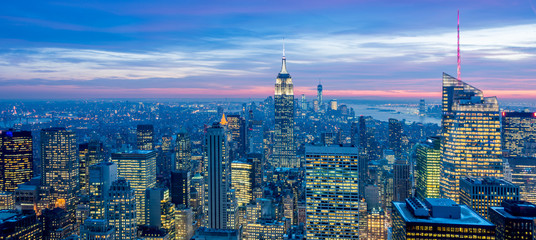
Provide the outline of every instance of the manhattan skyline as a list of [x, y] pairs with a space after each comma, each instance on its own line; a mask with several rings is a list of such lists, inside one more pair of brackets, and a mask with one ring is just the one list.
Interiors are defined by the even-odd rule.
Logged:
[[222, 3], [214, 1], [184, 2], [162, 1], [151, 3], [140, 1], [97, 1], [89, 3], [68, 1], [20, 3], [10, 2], [0, 10], [0, 27], [5, 30], [0, 33], [0, 85], [5, 90], [2, 99], [70, 98], [132, 98], [263, 97], [273, 94], [273, 79], [278, 68], [284, 38], [289, 71], [293, 73], [296, 97], [304, 94], [310, 97], [316, 95], [316, 86], [321, 80], [327, 97], [440, 98], [441, 93], [440, 72], [456, 75], [456, 11], [460, 9], [461, 53], [461, 79], [479, 86], [489, 95], [504, 99], [533, 99], [536, 88], [533, 65], [536, 55], [536, 5], [534, 1], [443, 1], [376, 2], [368, 1], [292, 2], [274, 1], [253, 3], [238, 1]]

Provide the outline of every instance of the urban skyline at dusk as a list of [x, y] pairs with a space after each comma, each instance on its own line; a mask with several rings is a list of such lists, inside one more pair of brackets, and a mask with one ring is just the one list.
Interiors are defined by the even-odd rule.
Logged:
[[461, 79], [486, 91], [487, 95], [505, 99], [533, 99], [536, 88], [533, 65], [536, 57], [536, 2], [521, 1], [412, 1], [401, 3], [386, 1], [331, 1], [295, 2], [271, 1], [256, 2], [228, 1], [224, 3], [213, 1], [182, 2], [166, 1], [151, 3], [142, 1], [46, 2], [19, 3], [11, 2], [0, 10], [0, 44], [0, 86], [4, 89], [2, 99], [71, 98], [244, 98], [251, 97], [262, 98], [273, 94], [273, 79], [280, 66], [281, 50], [284, 38], [289, 71], [293, 77], [295, 96], [316, 94], [316, 86], [320, 80], [325, 88], [324, 95], [331, 97], [358, 98], [441, 98], [441, 71], [456, 76], [456, 11], [460, 9], [461, 51]]

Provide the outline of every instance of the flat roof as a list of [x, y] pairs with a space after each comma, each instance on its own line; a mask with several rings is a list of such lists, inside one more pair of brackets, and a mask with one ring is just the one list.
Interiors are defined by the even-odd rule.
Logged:
[[492, 210], [496, 212], [502, 216], [506, 218], [512, 219], [516, 219], [532, 221], [536, 218], [535, 217], [517, 216], [513, 215], [506, 211], [505, 211], [504, 207], [490, 207]]
[[357, 147], [345, 146], [336, 145], [324, 146], [314, 146], [310, 145], [305, 147], [305, 150], [306, 154], [358, 154], [359, 152]]
[[406, 223], [415, 223], [432, 224], [455, 225], [467, 225], [478, 226], [495, 227], [492, 223], [483, 218], [475, 212], [465, 205], [460, 205], [461, 213], [461, 219], [439, 218], [435, 217], [425, 218], [418, 218], [413, 215], [408, 209], [405, 202], [393, 202], [393, 204], [400, 214]]

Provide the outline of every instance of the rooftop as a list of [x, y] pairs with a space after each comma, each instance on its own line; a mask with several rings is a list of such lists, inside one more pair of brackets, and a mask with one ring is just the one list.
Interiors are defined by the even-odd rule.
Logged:
[[[460, 208], [460, 219], [437, 217], [432, 216], [428, 218], [417, 217], [411, 213], [407, 206], [405, 202], [393, 202], [394, 207], [399, 213], [405, 222], [418, 223], [432, 224], [453, 225], [463, 225], [486, 226], [493, 227], [494, 225], [482, 217], [471, 209], [465, 205], [458, 205]], [[441, 205], [446, 204], [450, 201], [441, 201], [443, 200], [436, 201], [432, 200], [432, 204], [437, 203]]]

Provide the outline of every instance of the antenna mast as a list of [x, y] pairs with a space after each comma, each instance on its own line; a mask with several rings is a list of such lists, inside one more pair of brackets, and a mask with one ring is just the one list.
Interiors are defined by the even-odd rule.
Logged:
[[460, 53], [460, 38], [459, 21], [459, 11], [458, 9], [457, 26], [457, 78], [459, 82], [461, 79], [460, 64], [461, 66]]

